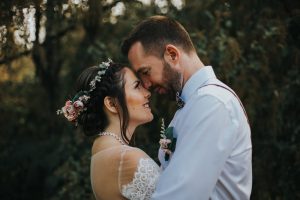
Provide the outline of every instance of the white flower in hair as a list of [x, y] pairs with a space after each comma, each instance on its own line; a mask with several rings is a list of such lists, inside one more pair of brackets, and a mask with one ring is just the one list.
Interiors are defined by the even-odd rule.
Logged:
[[91, 87], [89, 91], [90, 92], [92, 92], [96, 87], [96, 82], [101, 82], [102, 74], [103, 76], [110, 65], [113, 62], [109, 57], [108, 60], [109, 61], [103, 62], [98, 66], [99, 68], [99, 70], [97, 74], [94, 79], [90, 82], [90, 87]]

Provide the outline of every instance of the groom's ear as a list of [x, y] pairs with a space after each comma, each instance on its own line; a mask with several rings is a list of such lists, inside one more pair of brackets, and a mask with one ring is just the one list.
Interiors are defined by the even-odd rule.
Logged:
[[171, 44], [167, 44], [165, 47], [164, 58], [168, 63], [173, 63], [171, 64], [176, 65], [179, 61], [180, 53], [179, 49], [175, 46]]

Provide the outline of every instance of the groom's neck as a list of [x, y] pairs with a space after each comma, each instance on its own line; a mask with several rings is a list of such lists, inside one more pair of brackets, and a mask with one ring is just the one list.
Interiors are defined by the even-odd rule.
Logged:
[[181, 66], [183, 69], [183, 76], [184, 80], [183, 81], [183, 86], [188, 81], [190, 77], [200, 69], [204, 67], [204, 65], [196, 53], [197, 52], [192, 52], [188, 54], [183, 54], [182, 59]]

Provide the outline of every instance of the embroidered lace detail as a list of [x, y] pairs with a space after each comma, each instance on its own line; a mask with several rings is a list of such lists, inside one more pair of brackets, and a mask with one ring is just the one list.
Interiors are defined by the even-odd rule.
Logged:
[[156, 183], [158, 179], [160, 173], [160, 169], [158, 166], [152, 159], [148, 158], [140, 158], [137, 170], [134, 174], [134, 178], [133, 178], [132, 182], [122, 186], [122, 188], [121, 192], [123, 196], [131, 200], [146, 200], [150, 199], [155, 189]]

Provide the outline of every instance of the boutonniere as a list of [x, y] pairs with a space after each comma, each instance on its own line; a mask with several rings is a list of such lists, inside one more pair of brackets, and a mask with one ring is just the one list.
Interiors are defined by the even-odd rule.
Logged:
[[175, 151], [177, 138], [174, 138], [173, 135], [173, 128], [172, 126], [165, 129], [164, 119], [162, 119], [162, 122], [160, 134], [161, 138], [159, 142], [160, 143], [160, 147], [164, 150], [165, 154], [165, 160], [168, 161], [170, 157], [171, 154]]

